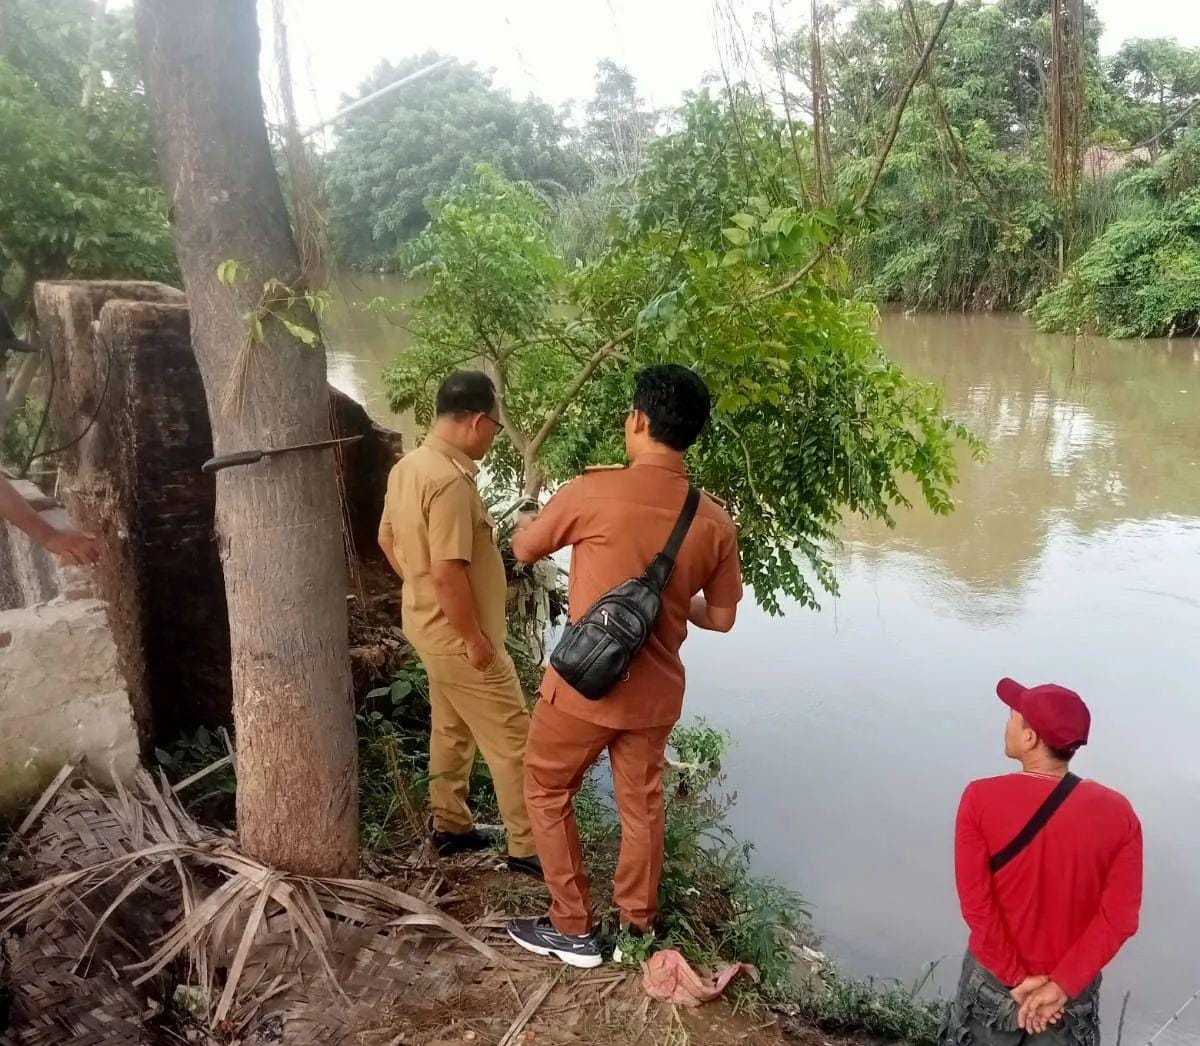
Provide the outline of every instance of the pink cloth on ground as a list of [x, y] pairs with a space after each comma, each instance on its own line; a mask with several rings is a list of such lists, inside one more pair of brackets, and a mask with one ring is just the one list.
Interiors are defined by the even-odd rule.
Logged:
[[655, 952], [643, 965], [643, 986], [648, 995], [658, 999], [687, 1006], [697, 1006], [718, 998], [738, 972], [744, 972], [757, 982], [759, 972], [752, 964], [742, 963], [730, 965], [711, 975], [702, 976], [695, 971], [679, 951], [668, 949]]

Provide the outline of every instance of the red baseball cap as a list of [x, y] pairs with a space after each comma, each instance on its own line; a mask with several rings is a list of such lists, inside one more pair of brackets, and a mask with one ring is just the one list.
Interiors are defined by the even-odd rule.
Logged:
[[1003, 678], [997, 685], [997, 694], [1004, 703], [1020, 714], [1043, 741], [1055, 748], [1072, 750], [1087, 743], [1092, 718], [1086, 705], [1076, 692], [1055, 684], [1042, 684], [1028, 689], [1010, 678]]

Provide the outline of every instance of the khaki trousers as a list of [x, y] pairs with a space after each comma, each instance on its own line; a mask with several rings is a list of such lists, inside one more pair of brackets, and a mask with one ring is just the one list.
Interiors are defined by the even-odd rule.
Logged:
[[419, 653], [428, 673], [432, 719], [430, 750], [430, 797], [435, 830], [460, 833], [472, 829], [474, 820], [467, 800], [470, 776], [477, 749], [490, 769], [501, 815], [506, 829], [509, 855], [524, 858], [535, 852], [523, 791], [523, 762], [530, 718], [511, 656], [501, 648], [491, 666], [482, 671], [472, 667], [464, 654], [442, 655]]
[[621, 846], [614, 882], [614, 899], [620, 910], [622, 924], [649, 931], [658, 915], [658, 891], [663, 862], [664, 828], [663, 766], [670, 726], [626, 731], [592, 724], [561, 711], [544, 699], [535, 706], [526, 757], [525, 794], [538, 852], [552, 900], [550, 919], [560, 933], [576, 935], [588, 932], [591, 926], [589, 887], [572, 801], [587, 771], [606, 747], [609, 751], [617, 807], [621, 826]]

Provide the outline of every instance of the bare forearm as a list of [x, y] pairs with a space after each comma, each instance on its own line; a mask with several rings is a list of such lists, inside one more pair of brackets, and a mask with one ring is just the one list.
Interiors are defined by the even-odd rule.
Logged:
[[12, 523], [40, 544], [44, 545], [55, 533], [54, 528], [32, 509], [14, 486], [6, 479], [0, 476], [0, 518]]
[[433, 577], [436, 596], [440, 607], [448, 620], [467, 644], [481, 642], [484, 637], [479, 622], [475, 602], [468, 578], [465, 564], [456, 561], [433, 564]]
[[702, 594], [693, 596], [689, 611], [689, 621], [697, 627], [702, 629], [724, 633], [730, 631], [734, 623], [736, 608], [713, 608], [709, 606], [706, 599]]

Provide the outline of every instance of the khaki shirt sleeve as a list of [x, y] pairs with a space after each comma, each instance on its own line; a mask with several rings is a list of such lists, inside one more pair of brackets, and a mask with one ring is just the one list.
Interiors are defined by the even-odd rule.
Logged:
[[736, 530], [731, 525], [723, 529], [718, 562], [711, 576], [705, 584], [703, 590], [707, 604], [712, 607], [723, 608], [732, 608], [739, 603], [743, 595], [743, 589], [737, 541]]
[[392, 501], [390, 490], [386, 496], [378, 530], [379, 544], [394, 548], [395, 543], [393, 526], [391, 518]]
[[473, 554], [476, 492], [466, 478], [455, 478], [435, 492], [429, 501], [427, 515], [430, 562], [455, 561], [471, 562]]
[[535, 520], [524, 530], [522, 539], [523, 551], [531, 560], [541, 559], [565, 547], [575, 544], [585, 537], [585, 516], [586, 504], [582, 488], [583, 479], [579, 478], [567, 484], [554, 495], [541, 510]]

